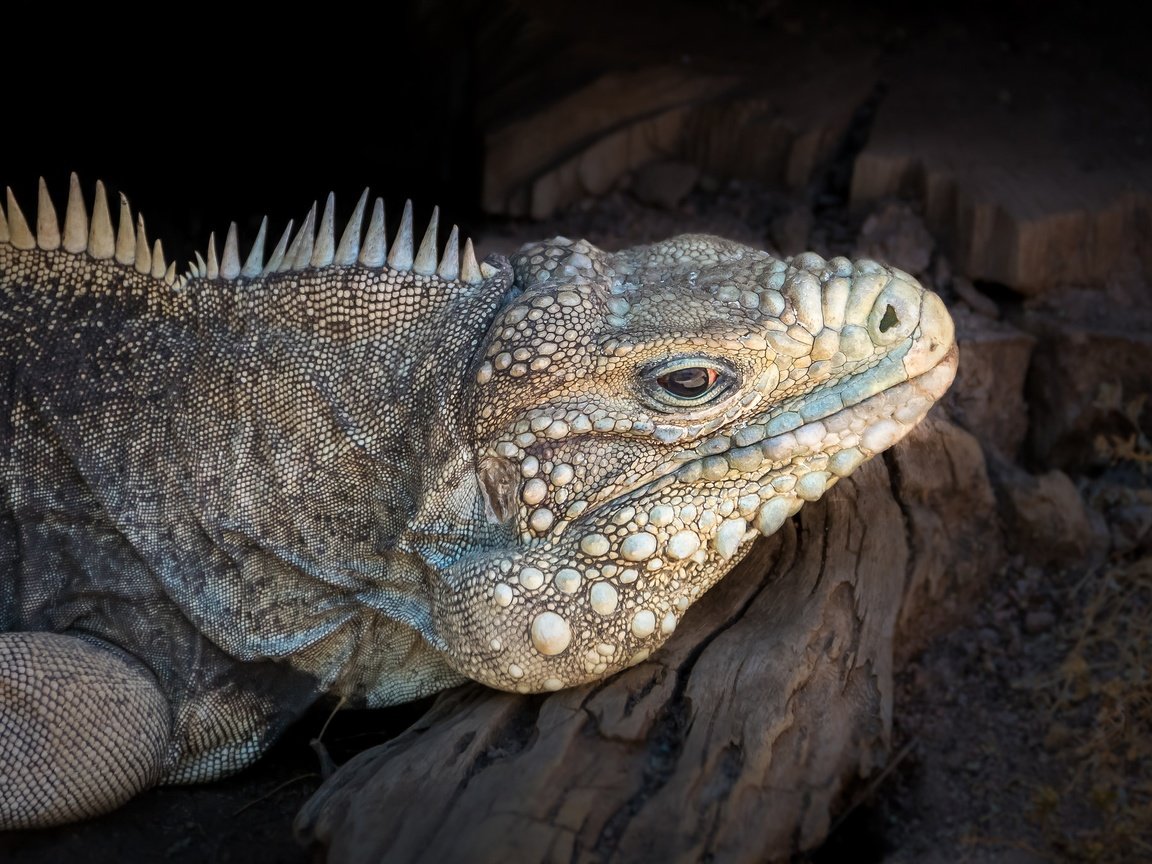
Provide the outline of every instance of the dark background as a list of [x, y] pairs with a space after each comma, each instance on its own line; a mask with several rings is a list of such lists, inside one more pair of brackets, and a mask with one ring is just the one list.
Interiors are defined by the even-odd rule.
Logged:
[[[726, 50], [721, 34], [740, 29], [745, 43], [731, 53], [733, 65], [754, 52], [865, 39], [893, 56], [934, 34], [963, 31], [968, 42], [998, 46], [1006, 55], [1042, 58], [1054, 41], [1076, 43], [1072, 58], [1082, 78], [1117, 76], [1150, 82], [1146, 29], [1126, 4], [1077, 2], [919, 3], [796, 2], [792, 0], [541, 2], [411, 0], [350, 10], [335, 8], [245, 10], [268, 19], [255, 23], [240, 18], [240, 8], [162, 7], [138, 18], [119, 18], [113, 9], [72, 13], [19, 9], [32, 19], [6, 22], [7, 69], [0, 138], [0, 183], [11, 185], [27, 212], [34, 211], [36, 177], [43, 175], [62, 209], [69, 171], [78, 172], [90, 202], [94, 180], [103, 179], [111, 195], [122, 190], [147, 221], [150, 238], [162, 237], [169, 260], [183, 261], [234, 220], [249, 240], [266, 213], [273, 238], [290, 217], [299, 222], [312, 202], [335, 190], [340, 215], [347, 214], [366, 185], [396, 214], [407, 197], [415, 202], [418, 225], [438, 203], [447, 221], [469, 229], [479, 225], [484, 133], [590, 80], [607, 67], [625, 69], [658, 60], [695, 63], [703, 55], [721, 72]], [[775, 82], [784, 90], [802, 85], [805, 69], [795, 68], [794, 79]], [[699, 25], [702, 13], [726, 24], [713, 31]], [[556, 32], [539, 33], [548, 19], [563, 21]], [[579, 53], [568, 50], [565, 40], [585, 46]]]

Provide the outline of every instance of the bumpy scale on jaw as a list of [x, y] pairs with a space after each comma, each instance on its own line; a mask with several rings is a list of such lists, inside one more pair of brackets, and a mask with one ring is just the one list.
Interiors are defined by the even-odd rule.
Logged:
[[[491, 521], [511, 520], [520, 541], [517, 549], [464, 560], [455, 572], [453, 597], [441, 597], [438, 623], [457, 669], [492, 686], [521, 691], [550, 690], [595, 679], [642, 660], [672, 633], [685, 610], [740, 559], [756, 536], [774, 533], [806, 501], [815, 501], [840, 478], [902, 438], [948, 389], [958, 364], [952, 322], [940, 299], [903, 272], [866, 260], [824, 259], [810, 252], [788, 261], [719, 238], [690, 235], [614, 254], [562, 238], [526, 248], [512, 262], [523, 294], [498, 316], [474, 373], [482, 483]], [[682, 379], [705, 394], [667, 393], [667, 369], [688, 369]], [[714, 398], [703, 387], [717, 379]]]

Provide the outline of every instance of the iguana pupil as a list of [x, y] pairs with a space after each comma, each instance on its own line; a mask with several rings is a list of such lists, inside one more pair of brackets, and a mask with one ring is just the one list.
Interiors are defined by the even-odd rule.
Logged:
[[714, 386], [720, 375], [714, 370], [704, 367], [690, 367], [675, 370], [660, 376], [657, 380], [661, 387], [674, 396], [685, 399], [697, 399], [705, 394]]

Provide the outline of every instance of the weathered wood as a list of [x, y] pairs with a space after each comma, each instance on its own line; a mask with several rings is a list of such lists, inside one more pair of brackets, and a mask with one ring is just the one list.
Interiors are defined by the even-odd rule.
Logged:
[[779, 30], [766, 36], [732, 13], [704, 5], [656, 2], [629, 4], [600, 0], [579, 3], [503, 1], [495, 18], [500, 23], [481, 32], [477, 46], [478, 91], [477, 122], [484, 140], [483, 207], [489, 213], [542, 218], [585, 197], [602, 195], [645, 164], [672, 159], [688, 161], [710, 176], [756, 178], [797, 190], [810, 181], [819, 165], [831, 156], [876, 80], [872, 67], [880, 46], [837, 34], [812, 40]]
[[[892, 477], [892, 492], [904, 516], [904, 527], [912, 554], [906, 574], [894, 645], [897, 666], [928, 645], [932, 638], [960, 622], [1006, 557], [1006, 542], [984, 455], [986, 444], [968, 431], [940, 418], [939, 413], [930, 416], [885, 457]], [[868, 530], [889, 531], [889, 526], [868, 522]]]
[[[819, 844], [856, 782], [885, 760], [891, 721], [893, 640], [902, 598], [955, 584], [936, 571], [954, 567], [947, 549], [931, 555], [926, 543], [975, 543], [965, 530], [962, 509], [991, 499], [977, 446], [974, 463], [957, 474], [925, 472], [905, 454], [896, 457], [901, 475], [893, 480], [883, 460], [872, 461], [772, 537], [757, 544], [746, 560], [688, 613], [675, 636], [651, 659], [607, 681], [543, 697], [520, 697], [468, 686], [443, 695], [417, 724], [389, 743], [354, 758], [323, 786], [297, 819], [298, 836], [331, 862], [408, 861], [771, 861]], [[940, 422], [911, 447], [963, 463], [970, 435]], [[950, 496], [940, 519], [958, 516], [957, 527], [938, 530], [915, 514]], [[971, 597], [977, 580], [958, 586]]]
[[531, 114], [494, 127], [486, 136], [483, 205], [487, 212], [544, 218], [563, 206], [588, 194], [599, 195], [611, 189], [623, 173], [676, 152], [691, 113], [686, 106], [732, 89], [737, 82], [733, 77], [703, 75], [674, 67], [659, 67], [634, 71], [607, 72], [567, 96], [555, 100]]
[[867, 144], [854, 163], [850, 201], [860, 211], [889, 195], [920, 199], [929, 226], [948, 251], [957, 270], [971, 278], [999, 282], [1030, 294], [1062, 285], [1101, 284], [1133, 268], [1152, 273], [1148, 225], [1152, 215], [1152, 163], [1147, 142], [1152, 126], [1146, 85], [1099, 64], [1090, 79], [1084, 76], [1084, 45], [1065, 35], [1041, 51], [1006, 51], [1001, 43], [934, 33], [899, 55], [884, 72], [891, 85], [880, 103]]
[[[705, 4], [533, 3], [503, 0], [501, 26], [487, 29], [477, 45], [480, 96], [475, 117], [485, 145], [483, 204], [487, 212], [541, 218], [584, 198], [602, 195], [650, 162], [670, 159], [692, 163], [706, 176], [762, 180], [795, 191], [818, 179], [836, 154], [863, 144], [852, 168], [850, 203], [863, 214], [887, 197], [915, 198], [958, 273], [1035, 294], [1063, 285], [1102, 285], [1120, 273], [1152, 273], [1152, 152], [1147, 73], [1122, 56], [1095, 64], [1074, 29], [1047, 34], [1016, 50], [959, 28], [932, 27], [898, 16], [861, 16], [855, 39], [824, 29], [815, 15], [751, 28], [745, 19]], [[645, 26], [658, 15], [660, 28]]]

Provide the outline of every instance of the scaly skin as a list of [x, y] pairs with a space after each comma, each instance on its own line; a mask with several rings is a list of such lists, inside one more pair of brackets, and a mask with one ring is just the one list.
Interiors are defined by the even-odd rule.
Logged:
[[[443, 257], [436, 254], [434, 224], [415, 253], [408, 214], [386, 258], [380, 205], [361, 239], [364, 198], [337, 247], [330, 203], [316, 230], [312, 213], [290, 246], [286, 235], [265, 267], [261, 249], [242, 266], [234, 237], [184, 277], [167, 268], [123, 203], [115, 233], [100, 189], [90, 215], [74, 182], [62, 231], [44, 188], [34, 231], [11, 198], [0, 222], [0, 477], [0, 739], [0, 828], [50, 824], [105, 812], [152, 783], [212, 780], [250, 764], [305, 707], [327, 694], [372, 707], [412, 699], [470, 678], [511, 691], [552, 690], [603, 677], [644, 658], [670, 635], [687, 608], [739, 560], [757, 535], [773, 533], [797, 509], [905, 434], [946, 390], [957, 366], [952, 324], [940, 300], [898, 270], [806, 254], [788, 262], [716, 237], [686, 236], [613, 254], [560, 238], [481, 264], [452, 237]], [[125, 767], [96, 773], [76, 769], [85, 763]], [[115, 706], [94, 730], [92, 711]]]

